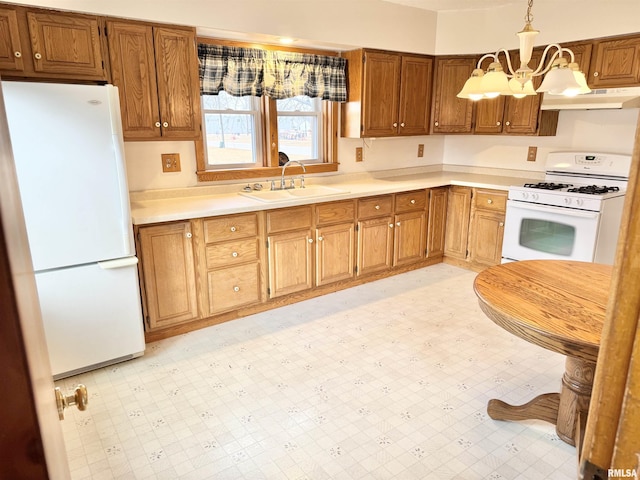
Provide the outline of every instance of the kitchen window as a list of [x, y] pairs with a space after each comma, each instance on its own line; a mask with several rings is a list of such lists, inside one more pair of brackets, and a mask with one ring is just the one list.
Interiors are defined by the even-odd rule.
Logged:
[[196, 141], [197, 172], [199, 181], [262, 178], [280, 175], [280, 151], [290, 159], [304, 162], [309, 173], [337, 171], [337, 102], [346, 100], [345, 59], [324, 52], [304, 50], [268, 50], [242, 47], [238, 44], [199, 38], [199, 51], [203, 121], [202, 142]]

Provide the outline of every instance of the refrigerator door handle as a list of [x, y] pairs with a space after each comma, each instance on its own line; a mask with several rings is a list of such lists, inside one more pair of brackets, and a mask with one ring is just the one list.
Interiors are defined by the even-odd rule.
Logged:
[[138, 258], [134, 256], [130, 257], [126, 257], [113, 260], [104, 261], [100, 262], [97, 262], [98, 266], [103, 269], [114, 269], [127, 267], [135, 265], [138, 263]]

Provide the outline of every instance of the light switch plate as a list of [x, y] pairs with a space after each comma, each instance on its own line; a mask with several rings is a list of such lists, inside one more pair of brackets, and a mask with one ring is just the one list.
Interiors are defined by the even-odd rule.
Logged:
[[363, 160], [363, 148], [361, 147], [356, 147], [356, 162], [362, 162]]
[[418, 151], [417, 156], [420, 157], [424, 157], [424, 144], [418, 144]]
[[535, 162], [536, 161], [537, 151], [537, 147], [533, 146], [528, 147], [527, 161], [531, 162]]
[[173, 153], [169, 154], [161, 154], [162, 160], [162, 166], [163, 172], [180, 172], [181, 170], [180, 161], [180, 157], [178, 153]]

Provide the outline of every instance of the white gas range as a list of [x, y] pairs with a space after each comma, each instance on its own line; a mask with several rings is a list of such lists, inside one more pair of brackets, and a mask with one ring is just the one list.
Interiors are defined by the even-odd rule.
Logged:
[[631, 161], [631, 157], [627, 155], [581, 152], [552, 152], [547, 156], [545, 180], [541, 182], [509, 187], [502, 254], [503, 262], [534, 259], [558, 259], [588, 261], [613, 264]]

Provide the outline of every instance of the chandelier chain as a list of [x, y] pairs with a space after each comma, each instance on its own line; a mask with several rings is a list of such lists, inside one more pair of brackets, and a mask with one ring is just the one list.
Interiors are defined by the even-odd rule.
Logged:
[[524, 19], [527, 24], [531, 24], [531, 23], [533, 20], [533, 16], [531, 12], [532, 7], [533, 3], [533, 0], [528, 0], [528, 5], [527, 12]]

